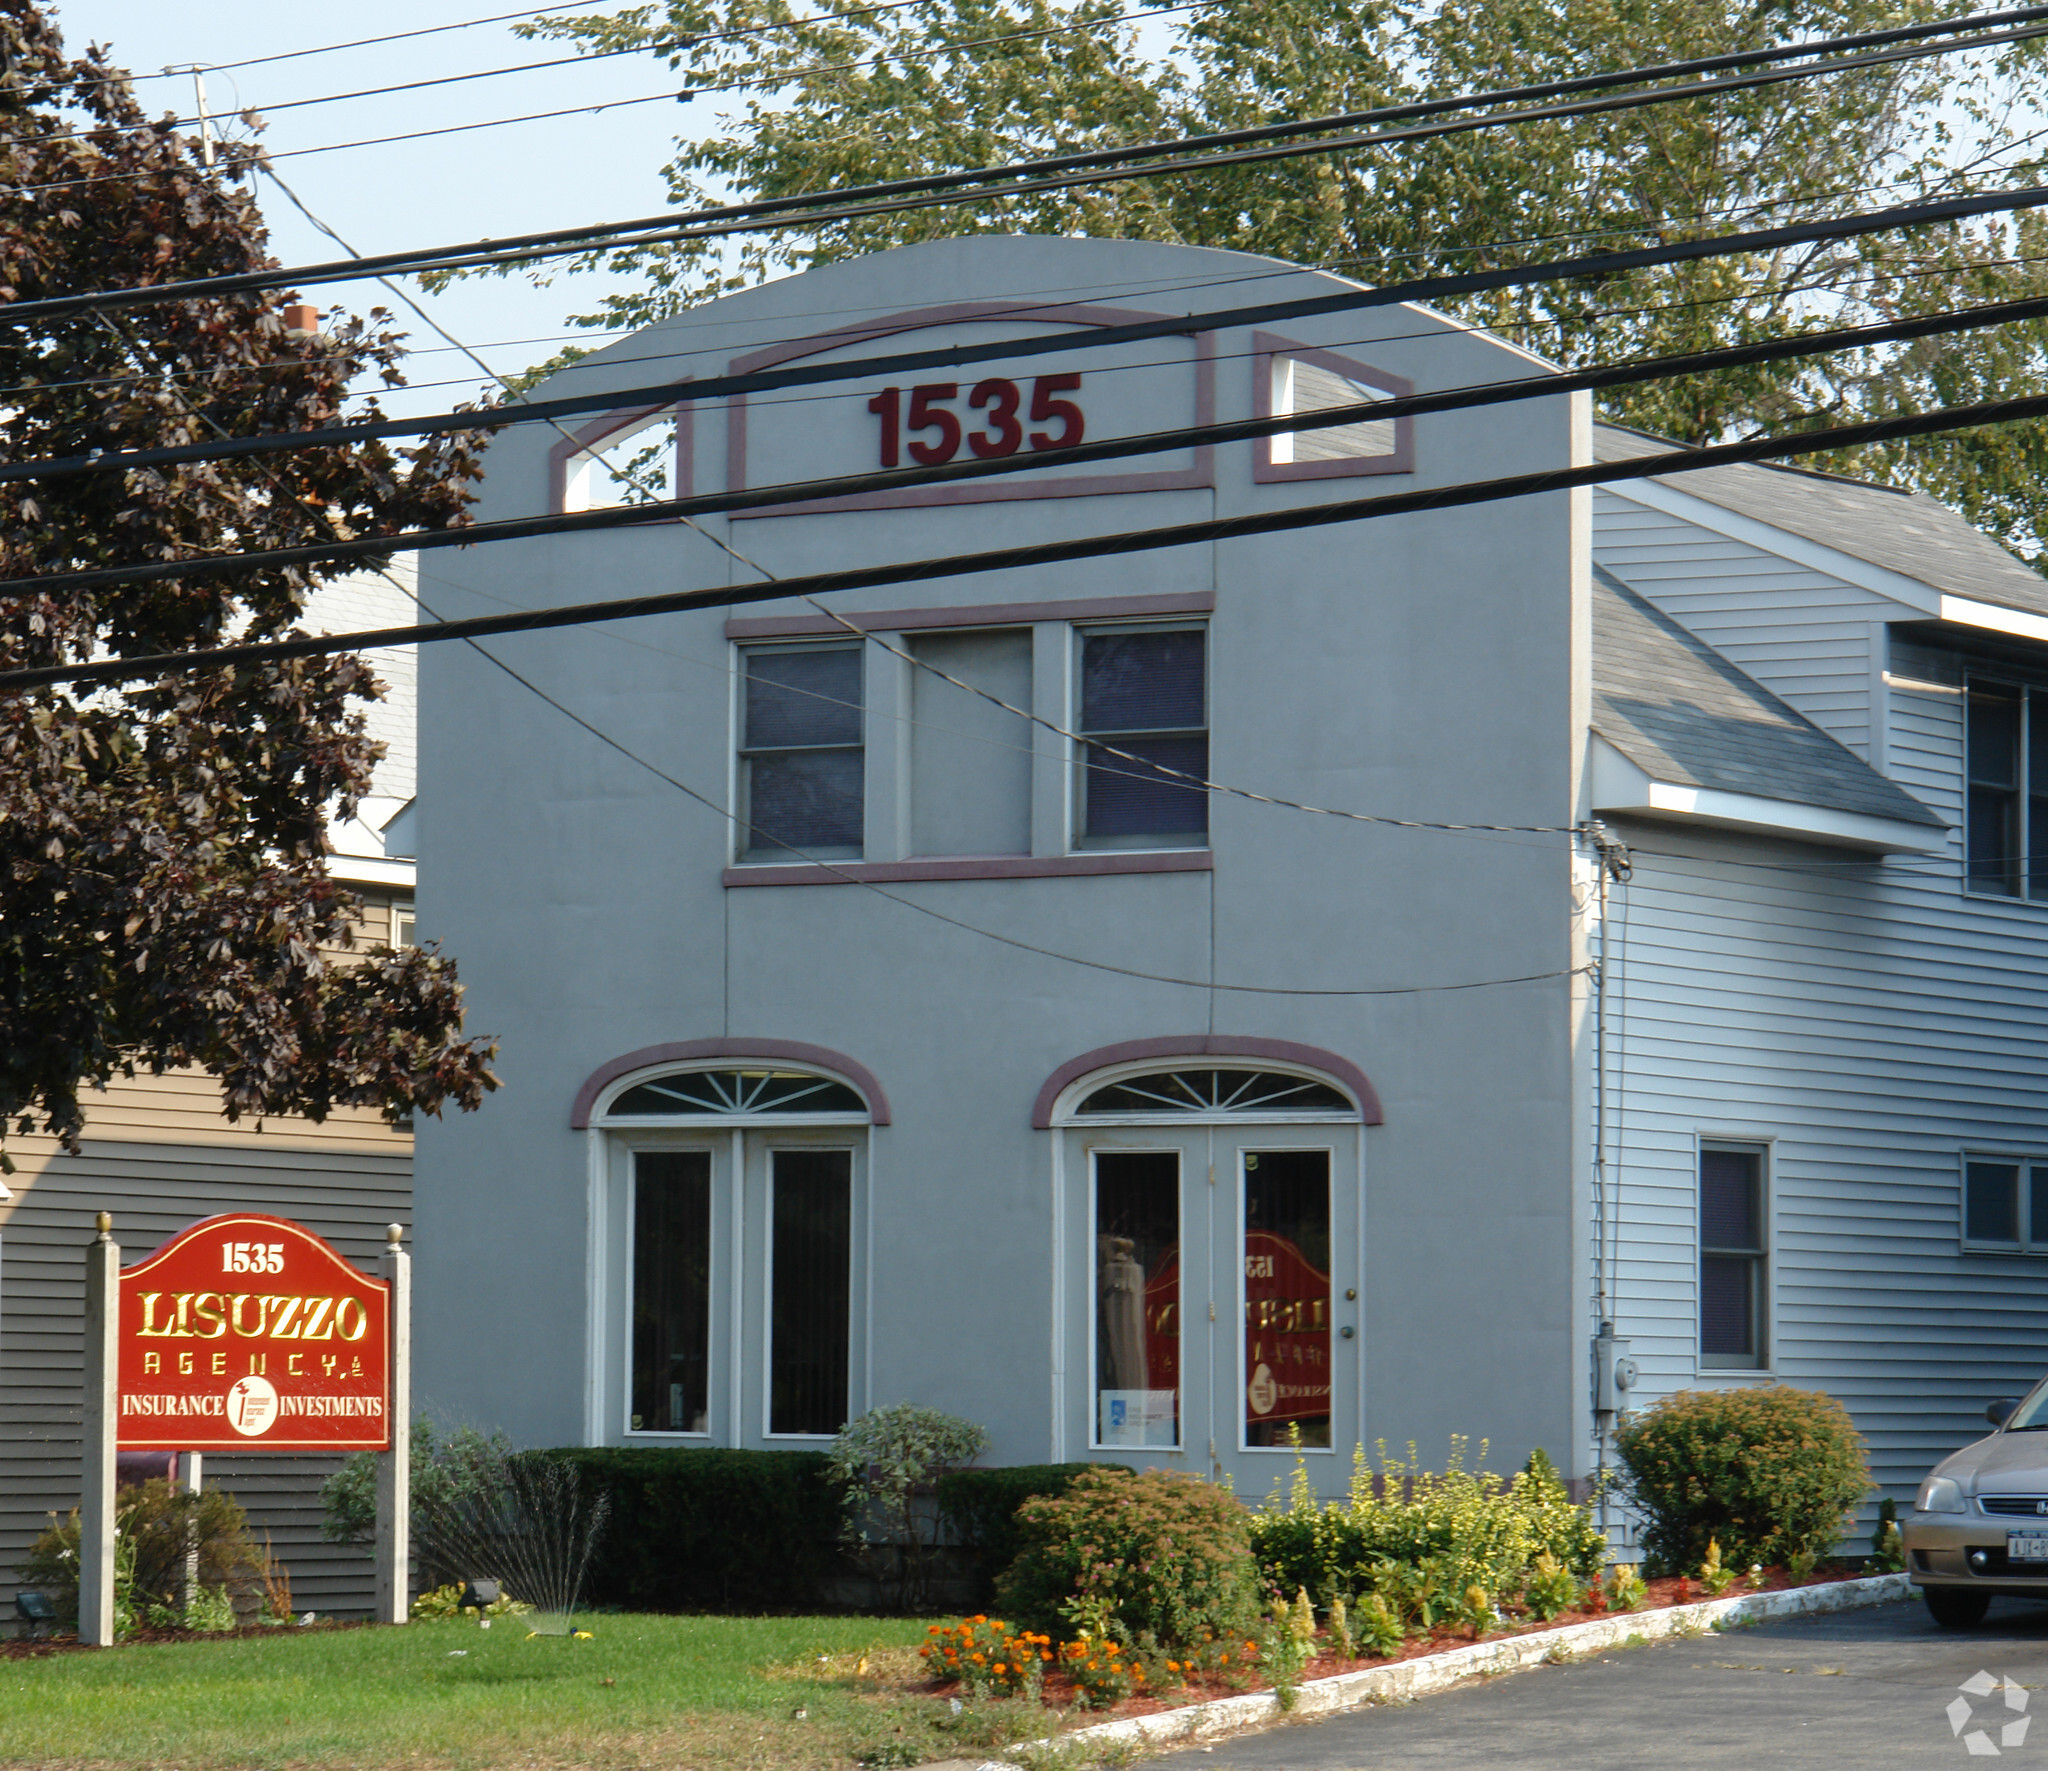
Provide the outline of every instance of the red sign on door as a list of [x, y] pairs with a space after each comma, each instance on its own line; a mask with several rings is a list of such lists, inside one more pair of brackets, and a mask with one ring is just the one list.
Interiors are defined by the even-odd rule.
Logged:
[[285, 1218], [242, 1212], [201, 1221], [120, 1274], [117, 1330], [119, 1395], [117, 1445], [122, 1450], [271, 1451], [386, 1449], [389, 1444], [389, 1303], [387, 1283], [357, 1271], [322, 1239]]
[[1326, 1420], [1331, 1408], [1330, 1329], [1330, 1279], [1301, 1253], [1293, 1242], [1268, 1230], [1247, 1230], [1245, 1237], [1245, 1358], [1247, 1426]]

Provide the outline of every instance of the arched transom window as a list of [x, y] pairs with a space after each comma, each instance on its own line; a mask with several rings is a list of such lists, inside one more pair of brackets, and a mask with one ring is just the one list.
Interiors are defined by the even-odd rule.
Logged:
[[1072, 1109], [1077, 1117], [1273, 1116], [1286, 1117], [1341, 1115], [1355, 1118], [1359, 1110], [1346, 1094], [1323, 1079], [1285, 1072], [1207, 1066], [1138, 1073], [1103, 1083], [1085, 1094]]
[[625, 1089], [607, 1108], [604, 1117], [610, 1120], [683, 1117], [736, 1117], [825, 1115], [867, 1117], [867, 1104], [853, 1087], [835, 1078], [796, 1069], [739, 1067], [675, 1072], [644, 1080]]

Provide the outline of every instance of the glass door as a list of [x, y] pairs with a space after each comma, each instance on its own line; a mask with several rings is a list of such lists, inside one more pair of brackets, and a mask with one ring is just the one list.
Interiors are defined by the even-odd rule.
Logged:
[[[1291, 1456], [1296, 1445], [1310, 1453], [1350, 1453], [1360, 1434], [1359, 1212], [1356, 1132], [1347, 1127], [1219, 1127], [1217, 1142], [1219, 1241], [1228, 1270], [1218, 1274], [1218, 1290], [1230, 1299], [1231, 1346], [1220, 1354], [1219, 1391], [1229, 1395], [1217, 1435], [1231, 1450], [1224, 1456], [1251, 1493], [1270, 1487], [1275, 1456]], [[1339, 1468], [1311, 1470], [1319, 1491], [1340, 1490], [1350, 1467], [1339, 1458]]]

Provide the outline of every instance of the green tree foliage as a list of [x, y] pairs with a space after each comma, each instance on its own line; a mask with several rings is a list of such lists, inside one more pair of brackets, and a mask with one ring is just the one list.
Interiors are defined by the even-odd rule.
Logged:
[[[940, 0], [799, 24], [791, 0], [668, 0], [601, 17], [560, 17], [526, 29], [598, 49], [657, 48], [683, 75], [705, 133], [683, 137], [664, 174], [676, 205], [801, 193], [1183, 134], [1237, 128], [1886, 27], [1954, 10], [1928, 0], [1496, 0], [1228, 0], [1181, 14], [1157, 57], [1106, 0]], [[967, 202], [821, 226], [598, 255], [630, 280], [583, 323], [637, 326], [764, 276], [937, 236], [992, 231], [1150, 238], [1267, 254], [1375, 283], [1678, 239], [2039, 178], [2038, 46], [1929, 59], [1673, 104], [1158, 179]], [[1451, 305], [1469, 317], [1567, 366], [1676, 352], [2040, 293], [2048, 284], [2048, 221], [2032, 215], [1502, 292]], [[2048, 326], [2035, 325], [1805, 363], [1763, 365], [1614, 392], [1610, 417], [1690, 441], [1717, 440], [2033, 391], [2048, 383]], [[2048, 543], [2048, 424], [2034, 422], [1864, 451], [1853, 468], [1941, 496], [2029, 557]]]
[[[431, 949], [343, 956], [357, 901], [325, 873], [328, 816], [352, 817], [380, 750], [365, 734], [362, 707], [382, 691], [361, 658], [343, 655], [185, 674], [79, 698], [54, 690], [0, 697], [0, 1127], [51, 1130], [76, 1147], [80, 1085], [191, 1064], [220, 1079], [229, 1118], [372, 1106], [391, 1116], [475, 1104], [490, 1086], [488, 1045], [463, 1039], [455, 968]], [[102, 50], [72, 60], [47, 14], [30, 0], [0, 0], [0, 365], [0, 457], [19, 459], [145, 447], [327, 424], [360, 379], [399, 383], [399, 346], [382, 319], [331, 316], [321, 337], [287, 331], [280, 295], [246, 294], [155, 305], [124, 313], [5, 324], [7, 303], [250, 270], [274, 263], [234, 152], [210, 170], [167, 122], [152, 124]], [[218, 462], [0, 486], [0, 579], [301, 544], [340, 535], [462, 522], [473, 468], [468, 438], [450, 437], [398, 455], [378, 444], [301, 452], [270, 464]], [[0, 592], [0, 668], [155, 654], [295, 631], [310, 587], [340, 567], [247, 570], [84, 592]]]

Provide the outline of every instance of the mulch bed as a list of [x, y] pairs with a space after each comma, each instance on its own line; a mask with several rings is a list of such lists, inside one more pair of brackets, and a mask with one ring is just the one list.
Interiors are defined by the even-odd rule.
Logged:
[[[1648, 1581], [1648, 1597], [1631, 1613], [1614, 1613], [1603, 1603], [1573, 1608], [1544, 1623], [1533, 1618], [1513, 1618], [1503, 1627], [1488, 1631], [1483, 1639], [1494, 1641], [1591, 1621], [1604, 1616], [1634, 1616], [1703, 1600], [1709, 1596], [1695, 1578], [1671, 1577]], [[1399, 1652], [1391, 1656], [1348, 1657], [1332, 1652], [1319, 1653], [1308, 1662], [1300, 1677], [1305, 1682], [1414, 1659], [1469, 1645], [1476, 1639], [1467, 1627], [1449, 1625], [1409, 1637]], [[1270, 1689], [1250, 1670], [1247, 1676], [1234, 1683], [1220, 1678], [1196, 1679], [1166, 1694], [1144, 1693], [1087, 1714], [1090, 1721], [1144, 1716], [1224, 1697]], [[1863, 1577], [1863, 1569], [1834, 1565], [1818, 1568], [1804, 1580], [1795, 1580], [1782, 1568], [1768, 1569], [1753, 1587], [1746, 1578], [1731, 1585], [1722, 1597], [1814, 1586]], [[1079, 1706], [1079, 1695], [1064, 1674], [1048, 1667], [1043, 1684], [1043, 1703], [1064, 1712]], [[913, 1693], [942, 1696], [956, 1694], [962, 1689], [957, 1681], [918, 1680], [904, 1688]]]

